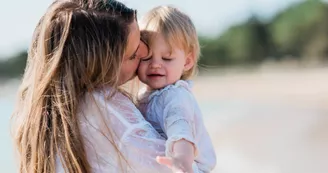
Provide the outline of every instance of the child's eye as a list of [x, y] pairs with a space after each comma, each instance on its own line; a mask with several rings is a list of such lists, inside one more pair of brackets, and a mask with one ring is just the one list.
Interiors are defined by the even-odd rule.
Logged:
[[171, 58], [162, 57], [163, 60], [166, 61], [171, 61], [173, 59]]
[[170, 58], [167, 58], [163, 57], [161, 58], [165, 61], [170, 61], [174, 59]]
[[141, 61], [147, 61], [151, 59], [151, 57], [147, 57], [149, 58], [142, 58]]

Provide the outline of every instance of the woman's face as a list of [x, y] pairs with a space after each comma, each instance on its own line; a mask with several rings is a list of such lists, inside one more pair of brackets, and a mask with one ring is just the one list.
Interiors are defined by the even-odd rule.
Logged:
[[145, 43], [140, 40], [140, 31], [137, 23], [136, 20], [129, 26], [130, 28], [130, 33], [128, 39], [126, 51], [123, 58], [123, 62], [120, 73], [119, 80], [119, 85], [122, 85], [136, 76], [136, 71], [138, 67], [140, 59], [140, 58], [144, 57], [148, 55], [148, 48]]

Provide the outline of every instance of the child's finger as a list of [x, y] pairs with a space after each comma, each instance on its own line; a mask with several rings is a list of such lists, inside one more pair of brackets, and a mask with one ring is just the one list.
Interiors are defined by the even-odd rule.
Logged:
[[174, 173], [185, 173], [182, 170], [174, 166], [172, 159], [173, 158], [167, 157], [157, 156], [156, 159], [156, 161], [160, 164], [164, 165], [173, 170]]
[[166, 157], [158, 156], [156, 157], [156, 161], [160, 164], [164, 165], [170, 168], [172, 168], [172, 163], [173, 165], [172, 160], [170, 157]]

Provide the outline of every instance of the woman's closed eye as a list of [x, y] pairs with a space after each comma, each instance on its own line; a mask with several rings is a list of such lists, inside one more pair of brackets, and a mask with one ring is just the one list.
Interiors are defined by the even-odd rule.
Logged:
[[129, 58], [129, 60], [133, 60], [137, 58], [137, 54], [139, 50], [140, 46], [140, 43], [137, 48], [134, 52]]
[[137, 55], [135, 52], [129, 59], [129, 60], [133, 60], [136, 59]]

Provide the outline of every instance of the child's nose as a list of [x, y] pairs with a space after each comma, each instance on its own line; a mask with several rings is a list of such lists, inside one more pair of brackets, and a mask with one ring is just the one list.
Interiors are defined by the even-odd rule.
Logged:
[[150, 66], [152, 69], [160, 69], [162, 66], [159, 62], [153, 61], [152, 62]]

